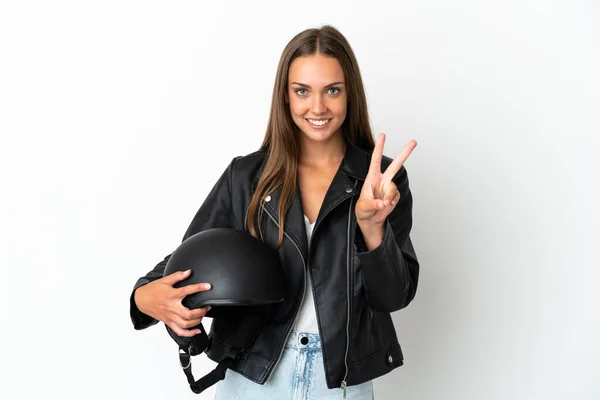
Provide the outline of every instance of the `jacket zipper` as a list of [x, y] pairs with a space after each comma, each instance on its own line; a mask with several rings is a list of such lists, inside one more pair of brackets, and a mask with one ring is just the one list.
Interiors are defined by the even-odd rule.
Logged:
[[[343, 391], [343, 398], [346, 399], [346, 380], [348, 372], [347, 358], [349, 349], [349, 344], [350, 312], [351, 309], [350, 304], [350, 275], [349, 271], [350, 267], [350, 237], [351, 215], [353, 198], [351, 196], [350, 201], [350, 206], [347, 236], [347, 275], [347, 301], [348, 305], [346, 331], [346, 350], [344, 360], [345, 368], [346, 372], [340, 386]], [[313, 229], [308, 247], [310, 252], [313, 239], [318, 226], [318, 222]], [[313, 296], [317, 318], [317, 322], [319, 326], [319, 330], [321, 330], [319, 316], [315, 297]], [[312, 279], [312, 274], [310, 274], [310, 270], [308, 270], [311, 277], [312, 288], [314, 294], [314, 282]], [[327, 213], [320, 219], [323, 220]], [[322, 342], [322, 346], [324, 349], [324, 345]], [[355, 182], [355, 189], [357, 182]], [[331, 211], [335, 206], [330, 209]]]
[[[304, 266], [303, 273], [303, 291], [302, 298], [297, 309], [295, 314], [294, 321], [290, 326], [286, 333], [284, 342], [284, 347], [292, 328], [295, 324], [299, 313], [300, 308], [304, 300], [306, 288], [306, 263], [298, 245], [296, 243], [284, 230], [284, 234], [294, 245], [298, 251], [301, 257]], [[270, 379], [281, 359], [283, 354], [283, 347], [279, 352], [277, 360], [274, 366], [269, 374], [265, 383], [267, 383]], [[266, 208], [262, 206], [263, 209], [271, 219], [277, 226], [279, 229], [279, 225], [275, 219]]]
[[[350, 315], [351, 311], [350, 300], [351, 299], [350, 292], [350, 237], [351, 217], [353, 198], [351, 196], [350, 201], [349, 215], [347, 233], [347, 302], [348, 306], [347, 313], [346, 336], [346, 348], [344, 360], [345, 368], [345, 374], [340, 386], [343, 391], [343, 398], [346, 399], [346, 380], [348, 373], [348, 369], [347, 358], [349, 349], [350, 323]], [[292, 328], [295, 324], [299, 313], [299, 310], [304, 300], [306, 288], [306, 280], [307, 264], [298, 245], [296, 243], [284, 230], [284, 235], [294, 244], [300, 255], [303, 263], [304, 269], [303, 295], [295, 314], [294, 321], [290, 328], [286, 333], [286, 341]], [[265, 383], [269, 381], [282, 356], [283, 352], [284, 351], [280, 350], [278, 358]], [[263, 209], [275, 224], [278, 228], [280, 226], [275, 219], [267, 209], [262, 205]], [[315, 224], [308, 245], [310, 250], [315, 232], [317, 228], [318, 224]], [[318, 316], [318, 310], [317, 313], [317, 320], [320, 330], [320, 324]], [[356, 189], [357, 180], [354, 185]], [[328, 214], [325, 214], [322, 219]]]
[[345, 372], [344, 377], [341, 383], [340, 387], [343, 391], [343, 398], [346, 399], [346, 391], [347, 383], [346, 381], [348, 373], [348, 365], [347, 361], [349, 349], [350, 337], [350, 324], [351, 308], [350, 279], [351, 275], [350, 266], [350, 254], [351, 245], [350, 240], [351, 236], [350, 234], [351, 222], [352, 204], [353, 198], [351, 198], [350, 203], [348, 220], [347, 235], [347, 308], [348, 306], [347, 313], [346, 338], [346, 349], [344, 359], [345, 368]]

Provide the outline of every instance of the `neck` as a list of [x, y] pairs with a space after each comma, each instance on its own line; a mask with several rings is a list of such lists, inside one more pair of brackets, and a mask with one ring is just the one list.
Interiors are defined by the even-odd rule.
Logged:
[[339, 164], [344, 156], [346, 145], [340, 131], [325, 141], [317, 141], [311, 140], [303, 136], [301, 141], [300, 156], [299, 163], [307, 165], [320, 166], [334, 163]]

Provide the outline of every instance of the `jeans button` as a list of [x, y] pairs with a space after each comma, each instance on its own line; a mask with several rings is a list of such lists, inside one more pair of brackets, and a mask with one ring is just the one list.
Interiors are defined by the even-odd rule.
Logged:
[[307, 345], [309, 341], [309, 339], [307, 337], [303, 336], [302, 338], [301, 336], [300, 343], [303, 345]]

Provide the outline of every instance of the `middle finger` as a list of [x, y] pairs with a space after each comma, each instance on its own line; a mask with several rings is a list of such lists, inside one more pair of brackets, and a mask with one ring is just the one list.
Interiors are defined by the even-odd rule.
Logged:
[[182, 306], [184, 310], [180, 312], [179, 315], [182, 318], [188, 320], [196, 319], [204, 317], [209, 310], [210, 310], [211, 306], [207, 306], [195, 309], [189, 309], [186, 307]]
[[404, 148], [401, 152], [389, 165], [384, 173], [384, 177], [390, 180], [394, 177], [401, 168], [404, 163], [416, 146], [418, 142], [411, 140]]

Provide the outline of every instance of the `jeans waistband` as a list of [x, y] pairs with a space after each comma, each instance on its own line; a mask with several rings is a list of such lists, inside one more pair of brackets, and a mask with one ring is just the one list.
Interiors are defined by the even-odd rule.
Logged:
[[321, 350], [321, 346], [320, 335], [318, 334], [306, 332], [292, 331], [289, 336], [287, 341], [286, 346], [300, 350], [304, 349], [317, 350]]

